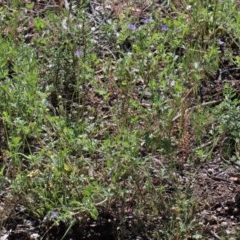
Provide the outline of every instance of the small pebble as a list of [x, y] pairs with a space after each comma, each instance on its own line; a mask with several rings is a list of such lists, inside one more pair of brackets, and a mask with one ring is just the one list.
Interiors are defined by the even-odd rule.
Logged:
[[36, 240], [39, 239], [40, 235], [38, 233], [34, 233], [30, 235], [30, 239], [32, 240]]
[[221, 223], [222, 228], [223, 227], [227, 227], [228, 225], [228, 223], [224, 221], [224, 222]]

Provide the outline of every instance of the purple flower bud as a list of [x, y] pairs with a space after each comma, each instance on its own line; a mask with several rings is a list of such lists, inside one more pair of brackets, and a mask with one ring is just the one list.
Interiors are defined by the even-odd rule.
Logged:
[[136, 30], [136, 25], [134, 24], [130, 24], [129, 27], [129, 29], [134, 30]]
[[162, 25], [161, 28], [162, 31], [167, 31], [168, 30], [168, 26], [166, 25]]
[[58, 212], [57, 211], [53, 211], [50, 216], [50, 219], [56, 218], [58, 216]]
[[145, 24], [149, 23], [150, 21], [151, 23], [151, 19], [149, 18], [145, 18], [147, 19], [143, 19], [142, 22]]
[[74, 55], [77, 57], [79, 57], [84, 53], [82, 51], [78, 49], [79, 50], [76, 50]]

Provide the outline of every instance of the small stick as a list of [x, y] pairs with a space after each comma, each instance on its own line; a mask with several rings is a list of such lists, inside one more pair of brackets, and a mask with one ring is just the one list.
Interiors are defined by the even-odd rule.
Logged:
[[[189, 113], [189, 112], [194, 110], [195, 109], [199, 107], [202, 107], [210, 105], [221, 102], [221, 100], [212, 100], [214, 101], [206, 102], [202, 103], [202, 104], [191, 107], [185, 110], [184, 113]], [[174, 122], [179, 119], [182, 115], [182, 113], [178, 113], [173, 119], [172, 122]]]

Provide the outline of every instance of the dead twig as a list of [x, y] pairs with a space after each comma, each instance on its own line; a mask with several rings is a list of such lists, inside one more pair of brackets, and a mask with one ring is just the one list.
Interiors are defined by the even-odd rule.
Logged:
[[181, 112], [176, 115], [172, 120], [172, 122], [174, 122], [180, 118], [180, 116], [181, 118], [183, 114], [187, 114], [196, 109], [197, 108], [206, 106], [221, 102], [221, 100], [212, 100], [214, 101], [206, 102], [202, 103], [202, 104], [191, 107], [185, 110], [184, 113]]

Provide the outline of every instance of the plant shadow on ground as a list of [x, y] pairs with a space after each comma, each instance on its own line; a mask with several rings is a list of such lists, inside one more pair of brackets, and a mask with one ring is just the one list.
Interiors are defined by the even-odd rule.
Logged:
[[240, 184], [240, 139], [239, 130], [240, 42], [238, 2], [198, 1], [92, 1], [0, 1], [1, 28], [0, 43], [0, 206], [0, 239], [187, 239], [239, 239]]

